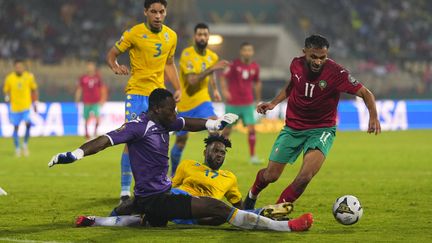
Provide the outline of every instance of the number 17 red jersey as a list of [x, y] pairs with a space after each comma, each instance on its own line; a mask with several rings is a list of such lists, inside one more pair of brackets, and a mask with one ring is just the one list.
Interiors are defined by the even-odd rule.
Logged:
[[303, 130], [316, 128], [331, 127], [336, 125], [337, 106], [342, 92], [354, 94], [362, 87], [362, 84], [352, 77], [347, 70], [332, 60], [328, 58], [323, 66], [320, 74], [313, 77], [309, 75], [309, 70], [307, 66], [305, 56], [293, 58], [290, 68], [291, 74], [291, 81], [290, 85], [292, 89], [289, 95], [285, 122], [288, 127], [297, 130]]

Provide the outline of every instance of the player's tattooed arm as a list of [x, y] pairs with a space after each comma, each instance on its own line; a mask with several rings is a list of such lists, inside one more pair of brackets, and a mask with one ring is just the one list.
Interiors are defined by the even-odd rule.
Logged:
[[289, 81], [286, 86], [282, 89], [281, 90], [277, 96], [273, 98], [274, 99], [270, 102], [266, 102], [258, 104], [257, 108], [257, 112], [261, 114], [265, 114], [268, 110], [271, 110], [277, 105], [281, 102], [285, 100], [289, 95], [291, 91], [292, 87], [291, 85], [291, 81]]
[[366, 88], [364, 86], [358, 90], [356, 94], [357, 96], [362, 98], [365, 104], [369, 111], [369, 117], [368, 133], [373, 133], [377, 136], [381, 131], [380, 121], [379, 121], [376, 107], [375, 98], [371, 91]]

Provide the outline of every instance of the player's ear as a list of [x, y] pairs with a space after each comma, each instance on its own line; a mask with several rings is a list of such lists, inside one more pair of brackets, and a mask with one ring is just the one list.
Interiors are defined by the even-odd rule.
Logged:
[[148, 9], [144, 8], [143, 14], [146, 18], [147, 16], [147, 10]]
[[303, 54], [306, 54], [306, 51], [304, 47], [302, 50]]

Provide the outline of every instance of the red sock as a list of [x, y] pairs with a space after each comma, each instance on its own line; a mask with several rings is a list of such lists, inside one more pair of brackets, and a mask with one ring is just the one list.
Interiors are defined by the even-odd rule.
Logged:
[[248, 139], [250, 154], [250, 156], [254, 156], [255, 154], [255, 149], [256, 137], [255, 133], [249, 133], [248, 135]]
[[302, 193], [303, 193], [304, 189], [299, 191], [298, 189], [297, 189], [291, 184], [282, 192], [277, 202], [277, 203], [288, 202], [293, 202], [299, 198]]
[[256, 196], [270, 183], [266, 182], [265, 182], [263, 174], [264, 174], [265, 169], [261, 169], [257, 174], [256, 179], [251, 189], [251, 193]]

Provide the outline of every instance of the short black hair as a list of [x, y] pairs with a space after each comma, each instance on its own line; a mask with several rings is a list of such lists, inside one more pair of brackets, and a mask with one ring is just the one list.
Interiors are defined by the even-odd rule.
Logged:
[[161, 88], [156, 88], [158, 89], [153, 90], [150, 95], [149, 98], [149, 110], [158, 106], [169, 97], [173, 98], [173, 96], [171, 92], [165, 89]]
[[18, 63], [24, 63], [24, 59], [23, 59], [18, 58], [14, 60], [13, 63], [14, 65]]
[[196, 33], [198, 29], [208, 29], [209, 31], [209, 26], [207, 24], [203, 23], [199, 23], [195, 25], [194, 29], [194, 33]]
[[144, 4], [144, 8], [147, 9], [154, 3], [161, 3], [166, 8], [168, 3], [167, 2], [166, 0], [145, 0]]
[[212, 134], [205, 138], [204, 141], [205, 145], [206, 143], [206, 148], [211, 144], [215, 142], [220, 142], [224, 144], [226, 148], [231, 148], [232, 145], [230, 140], [221, 135], [217, 134]]
[[313, 34], [305, 39], [305, 48], [320, 48], [318, 49], [327, 48], [327, 50], [330, 46], [329, 42], [328, 41], [324, 36], [317, 34]]
[[253, 46], [250, 42], [244, 41], [246, 42], [242, 42], [240, 46], [240, 48], [243, 48], [245, 46]]

